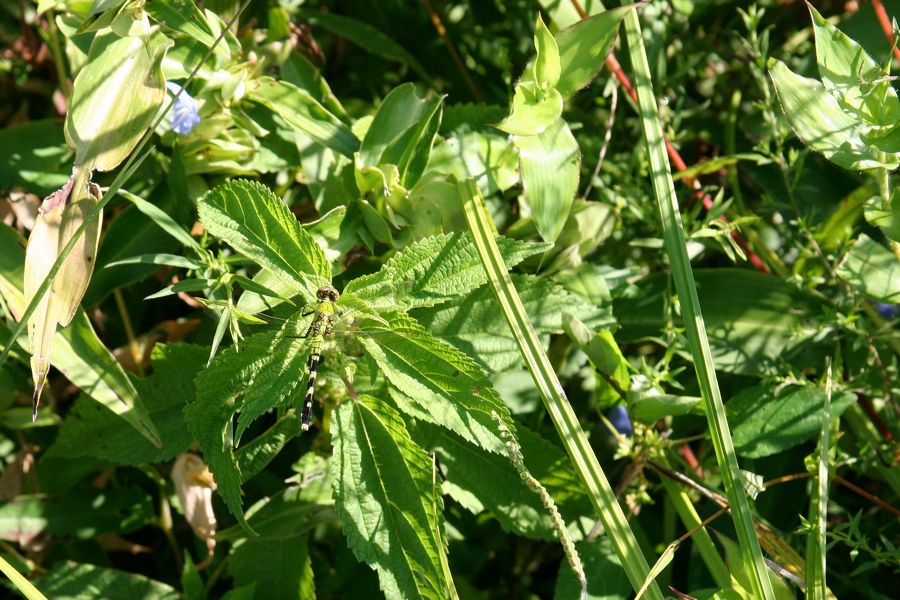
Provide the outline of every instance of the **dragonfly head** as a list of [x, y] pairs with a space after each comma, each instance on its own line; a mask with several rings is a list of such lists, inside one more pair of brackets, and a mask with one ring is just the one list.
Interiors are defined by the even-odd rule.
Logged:
[[316, 295], [319, 301], [327, 301], [336, 302], [340, 295], [338, 291], [334, 287], [330, 286], [324, 286], [319, 288]]

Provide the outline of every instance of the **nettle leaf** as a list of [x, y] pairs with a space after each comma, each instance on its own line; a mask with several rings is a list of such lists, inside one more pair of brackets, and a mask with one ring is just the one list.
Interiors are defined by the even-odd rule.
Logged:
[[609, 53], [616, 39], [619, 25], [631, 6], [627, 6], [601, 12], [586, 19], [581, 20], [572, 26], [559, 32], [556, 37], [561, 66], [561, 73], [556, 88], [565, 99], [590, 83], [603, 66], [604, 60]]
[[[271, 408], [285, 405], [295, 396], [294, 391], [301, 382], [308, 354], [308, 339], [300, 338], [308, 328], [309, 318], [300, 316], [300, 320], [288, 320], [275, 335], [270, 332], [264, 332], [246, 338], [242, 344], [242, 352], [230, 348], [217, 355], [214, 361], [195, 379], [197, 398], [185, 407], [184, 414], [188, 428], [198, 443], [206, 461], [215, 477], [219, 491], [229, 509], [242, 525], [249, 529], [241, 507], [240, 488], [243, 477], [234, 448], [241, 434], [251, 422]], [[237, 437], [232, 434], [232, 418], [240, 412]]]
[[567, 220], [577, 189], [579, 179], [580, 153], [578, 144], [564, 120], [558, 119], [538, 135], [518, 135], [513, 137], [513, 142], [518, 151], [525, 203], [529, 206], [537, 230], [545, 242], [555, 242]]
[[[769, 456], [793, 447], [817, 436], [821, 429], [826, 393], [824, 388], [812, 385], [776, 387], [771, 385], [753, 387], [741, 391], [727, 403], [728, 421], [733, 427], [732, 433], [736, 450], [741, 455], [754, 458]], [[843, 411], [856, 402], [856, 395], [848, 391], [832, 394], [830, 409], [831, 418], [837, 418]]]
[[808, 4], [812, 19], [815, 38], [818, 67], [824, 87], [838, 98], [839, 102], [847, 109], [862, 116], [869, 122], [886, 126], [894, 126], [900, 118], [900, 101], [885, 71], [865, 51], [860, 45], [827, 21], [812, 5]]
[[359, 160], [362, 165], [373, 167], [384, 164], [396, 165], [400, 182], [407, 190], [417, 181], [424, 171], [441, 121], [443, 96], [421, 99], [416, 94], [414, 84], [408, 83], [397, 87], [385, 97], [374, 116], [360, 147]]
[[103, 532], [130, 533], [156, 520], [152, 499], [146, 492], [136, 487], [102, 489], [101, 490], [71, 491], [62, 496], [54, 497], [43, 495], [21, 495], [4, 502], [0, 508], [0, 537], [12, 541], [32, 538], [38, 534], [51, 535], [71, 535], [81, 539], [90, 539]]
[[182, 597], [175, 589], [164, 583], [134, 573], [87, 564], [78, 564], [71, 561], [62, 561], [57, 563], [51, 571], [34, 582], [36, 586], [49, 598], [56, 600], [85, 600], [89, 598], [103, 598], [109, 600], [177, 600]]
[[[496, 297], [490, 287], [482, 286], [463, 298], [434, 307], [415, 311], [412, 316], [429, 332], [450, 343], [492, 372], [508, 370], [523, 364], [520, 349], [504, 318], [498, 309]], [[535, 329], [545, 343], [549, 342], [549, 335], [563, 332], [563, 314], [566, 312], [582, 320], [591, 328], [600, 329], [615, 326], [615, 320], [608, 309], [596, 307], [545, 278], [515, 275], [513, 280]]]
[[843, 109], [835, 96], [828, 92], [821, 82], [795, 74], [783, 62], [771, 60], [769, 72], [784, 112], [796, 135], [814, 150], [839, 166], [852, 170], [861, 170], [877, 168], [896, 168], [900, 162], [900, 156], [883, 153], [880, 149], [865, 142], [862, 136], [864, 124], [859, 116], [851, 114]]
[[[284, 540], [301, 537], [310, 532], [322, 523], [335, 521], [336, 515], [331, 505], [317, 504], [306, 499], [304, 495], [309, 482], [303, 482], [307, 485], [288, 487], [281, 493], [272, 497], [265, 497], [253, 505], [247, 512], [247, 519], [258, 535], [254, 540]], [[216, 540], [231, 542], [247, 538], [246, 531], [237, 525], [217, 533]], [[327, 485], [328, 500], [331, 500], [331, 483]]]
[[[537, 495], [525, 485], [508, 457], [479, 451], [459, 436], [446, 430], [420, 421], [416, 424], [415, 437], [430, 451], [437, 452], [445, 478], [443, 490], [475, 515], [487, 510], [496, 518], [505, 531], [534, 539], [552, 540], [557, 536], [549, 514]], [[535, 433], [519, 426], [518, 437], [527, 468], [546, 488], [566, 519], [591, 514], [592, 507], [580, 481], [564, 452]]]
[[201, 221], [212, 234], [224, 240], [236, 250], [270, 271], [283, 283], [298, 293], [305, 291], [312, 295], [317, 287], [331, 280], [330, 267], [324, 253], [309, 234], [305, 232], [294, 216], [266, 186], [249, 180], [235, 180], [217, 186], [200, 203], [198, 208]]
[[56, 441], [48, 450], [47, 456], [70, 458], [82, 456], [92, 456], [117, 464], [139, 465], [144, 463], [170, 460], [189, 447], [192, 439], [184, 424], [183, 411], [187, 399], [194, 395], [194, 379], [205, 364], [209, 350], [201, 346], [182, 344], [157, 345], [152, 350], [153, 373], [145, 378], [135, 378], [134, 385], [159, 433], [162, 445], [158, 448], [142, 437], [135, 437], [132, 430], [123, 427], [120, 418], [83, 395], [76, 401], [71, 414], [64, 422]]
[[837, 274], [861, 293], [877, 301], [888, 303], [900, 303], [900, 263], [892, 252], [864, 234], [860, 234], [858, 238], [838, 267]]
[[441, 515], [443, 504], [432, 461], [422, 448], [413, 442], [399, 414], [386, 404], [372, 397], [362, 396], [359, 401], [342, 403], [333, 414], [334, 453], [331, 465], [334, 482], [335, 504], [347, 542], [356, 557], [377, 570], [381, 587], [388, 598], [445, 598], [453, 583], [446, 568], [446, 546]]
[[273, 79], [269, 77], [260, 77], [248, 86], [247, 98], [268, 108], [280, 116], [291, 128], [308, 136], [318, 143], [350, 159], [359, 148], [359, 141], [348, 126], [315, 100], [306, 90], [301, 89], [286, 81]]
[[257, 585], [252, 597], [256, 599], [277, 598], [287, 598], [303, 600], [314, 600], [316, 596], [312, 565], [306, 537], [293, 537], [281, 539], [246, 539], [232, 547], [228, 560], [228, 570], [232, 575], [237, 586], [265, 582], [265, 585]]
[[499, 432], [497, 422], [491, 413], [496, 413], [513, 432], [514, 426], [508, 410], [484, 373], [474, 361], [458, 350], [431, 335], [413, 319], [404, 315], [397, 315], [391, 319], [390, 326], [377, 325], [363, 328], [373, 336], [360, 336], [360, 341], [388, 380], [403, 396], [394, 398], [404, 405], [413, 405], [414, 415], [455, 432], [470, 442], [496, 454], [505, 452], [504, 441]]
[[[470, 234], [455, 233], [437, 235], [411, 244], [395, 255], [376, 273], [355, 279], [345, 287], [344, 294], [348, 301], [352, 298], [365, 302], [374, 310], [394, 311], [433, 306], [469, 292], [487, 282], [487, 277]], [[533, 244], [500, 237], [497, 241], [509, 269], [526, 258], [549, 249], [549, 244]]]
[[290, 440], [301, 434], [301, 422], [293, 413], [288, 413], [274, 425], [255, 439], [241, 447], [237, 452], [236, 456], [243, 483], [264, 470], [269, 463], [275, 458]]

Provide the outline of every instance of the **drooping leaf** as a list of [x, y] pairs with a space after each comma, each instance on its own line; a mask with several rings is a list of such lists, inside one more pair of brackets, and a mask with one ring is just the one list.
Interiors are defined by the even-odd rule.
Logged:
[[894, 254], [861, 232], [858, 238], [840, 264], [837, 270], [838, 275], [848, 282], [861, 293], [877, 301], [888, 303], [900, 303], [900, 262]]
[[512, 139], [519, 153], [520, 167], [525, 201], [530, 209], [539, 233], [545, 242], [555, 242], [568, 218], [578, 185], [580, 162], [580, 153], [578, 144], [565, 121], [559, 118], [539, 135], [517, 135]]
[[305, 292], [312, 298], [317, 286], [330, 282], [331, 277], [329, 264], [322, 251], [309, 234], [305, 232], [291, 212], [274, 195], [265, 185], [245, 180], [238, 180], [222, 184], [214, 189], [199, 205], [200, 218], [209, 231], [274, 274], [283, 284], [292, 288], [296, 293]]
[[120, 37], [110, 30], [97, 35], [93, 41], [87, 63], [75, 79], [71, 107], [67, 115], [65, 133], [68, 144], [75, 150], [75, 164], [84, 168], [108, 171], [119, 165], [135, 147], [156, 116], [165, 97], [165, 84], [161, 64], [167, 50], [174, 42], [160, 33], [146, 37]]
[[149, 377], [136, 379], [134, 385], [159, 432], [161, 447], [157, 448], [143, 438], [136, 438], [130, 429], [122, 427], [120, 419], [114, 414], [85, 397], [79, 398], [65, 421], [55, 442], [47, 451], [47, 456], [71, 458], [82, 456], [93, 456], [115, 464], [139, 465], [144, 463], [166, 461], [187, 450], [192, 440], [184, 424], [183, 411], [186, 401], [194, 395], [194, 378], [205, 364], [209, 350], [203, 347], [184, 344], [155, 345], [152, 352], [153, 372]]
[[176, 590], [168, 585], [134, 573], [88, 564], [79, 564], [69, 561], [59, 563], [49, 572], [36, 582], [40, 590], [50, 598], [57, 600], [88, 600], [99, 598], [114, 600], [177, 600], [181, 597]]
[[[427, 331], [447, 341], [493, 372], [506, 370], [521, 364], [522, 360], [519, 348], [505, 320], [498, 311], [496, 299], [489, 287], [482, 286], [459, 300], [444, 303], [435, 307], [418, 310], [412, 313]], [[550, 334], [563, 332], [563, 313], [567, 312], [587, 322], [592, 327], [598, 329], [614, 326], [615, 322], [609, 310], [592, 306], [579, 297], [544, 278], [515, 276], [513, 280], [537, 332], [547, 340]]]
[[307, 135], [318, 143], [350, 158], [359, 148], [359, 140], [345, 124], [320, 104], [307, 92], [285, 81], [280, 81], [261, 76], [248, 90], [248, 99], [263, 105], [278, 114], [290, 127]]
[[[742, 455], [755, 458], [776, 454], [813, 438], [820, 432], [825, 398], [825, 389], [812, 385], [790, 386], [778, 389], [771, 386], [757, 386], [743, 390], [728, 402], [726, 406], [733, 429], [733, 438], [737, 452]], [[835, 418], [856, 401], [856, 394], [846, 391], [833, 395], [831, 402], [831, 416]]]
[[390, 326], [377, 325], [366, 327], [365, 331], [374, 334], [360, 340], [389, 382], [404, 395], [394, 399], [401, 403], [401, 409], [413, 410], [416, 416], [454, 431], [468, 441], [492, 452], [504, 453], [504, 443], [492, 413], [496, 413], [513, 432], [514, 427], [508, 410], [491, 385], [483, 371], [468, 357], [455, 348], [435, 338], [411, 318], [398, 315], [391, 319]]
[[364, 395], [356, 402], [344, 402], [334, 413], [333, 433], [334, 453], [332, 461], [336, 507], [348, 545], [357, 557], [377, 570], [381, 587], [387, 597], [443, 599], [453, 586], [442, 566], [446, 551], [441, 514], [443, 504], [431, 459], [411, 439], [399, 414], [383, 402]]

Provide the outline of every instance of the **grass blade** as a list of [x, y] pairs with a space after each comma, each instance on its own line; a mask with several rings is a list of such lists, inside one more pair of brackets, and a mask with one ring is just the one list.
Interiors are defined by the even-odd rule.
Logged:
[[642, 40], [637, 12], [631, 9], [624, 21], [628, 49], [633, 69], [643, 132], [651, 165], [651, 178], [660, 213], [660, 218], [666, 250], [672, 267], [672, 273], [683, 314], [684, 324], [704, 403], [712, 440], [732, 514], [745, 569], [750, 579], [754, 597], [772, 599], [773, 593], [759, 544], [755, 534], [749, 501], [741, 485], [741, 477], [718, 385], [687, 249], [671, 172], [652, 86], [649, 66]]
[[[460, 198], [482, 262], [508, 324], [518, 344], [524, 360], [532, 376], [564, 446], [587, 490], [600, 519], [620, 558], [621, 562], [634, 589], [639, 590], [649, 576], [649, 567], [610, 485], [568, 400], [527, 314], [500, 254], [495, 238], [497, 234], [480, 192], [474, 182], [469, 180], [458, 183]], [[664, 598], [654, 581], [646, 591], [646, 597], [658, 600]]]

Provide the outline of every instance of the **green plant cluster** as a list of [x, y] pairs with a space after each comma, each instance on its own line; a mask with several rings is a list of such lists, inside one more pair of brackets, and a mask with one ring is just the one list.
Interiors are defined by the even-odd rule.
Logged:
[[[892, 177], [900, 161], [900, 103], [893, 74], [900, 52], [882, 1], [857, 6], [676, 0], [606, 8], [597, 2], [261, 2], [254, 0], [44, 0], [3, 4], [0, 69], [0, 315], [0, 567], [8, 594], [33, 598], [211, 599], [294, 598], [664, 598], [666, 589], [697, 598], [894, 598], [900, 570], [900, 387], [900, 199]], [[317, 289], [335, 287], [334, 325], [318, 332]], [[312, 427], [304, 432], [299, 419], [308, 388], [314, 393]]]

